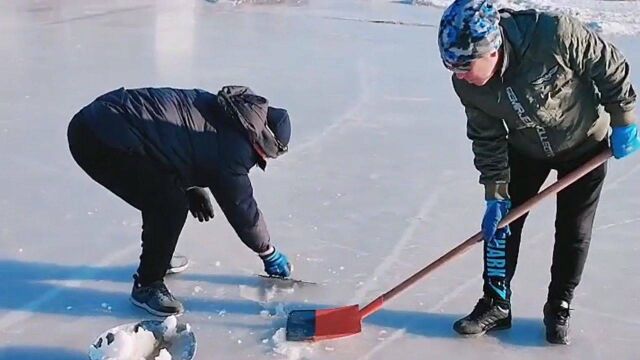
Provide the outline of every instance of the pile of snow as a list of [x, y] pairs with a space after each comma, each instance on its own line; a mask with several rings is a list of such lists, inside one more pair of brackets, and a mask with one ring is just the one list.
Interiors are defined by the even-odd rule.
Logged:
[[161, 348], [159, 355], [153, 360], [172, 360], [172, 357], [170, 353], [164, 348], [162, 350]]
[[120, 327], [108, 332], [99, 338], [90, 348], [90, 358], [93, 360], [172, 360], [171, 354], [166, 347], [179, 337], [184, 332], [191, 332], [189, 324], [180, 333], [177, 329], [177, 320], [175, 316], [169, 316], [159, 326], [160, 332], [157, 334], [140, 326], [124, 327]]
[[[101, 337], [95, 345], [91, 347], [90, 352], [91, 359], [108, 360], [145, 360], [156, 350], [156, 340], [152, 332], [146, 330], [139, 327], [137, 331], [131, 332], [124, 330], [117, 330], [114, 332], [109, 332], [103, 337]], [[171, 357], [160, 359], [162, 360], [171, 360]]]
[[286, 340], [286, 328], [279, 328], [270, 339], [273, 352], [283, 356], [288, 360], [300, 360], [309, 358], [313, 352], [313, 346], [304, 343], [290, 342]]
[[291, 342], [286, 340], [286, 328], [278, 326], [278, 324], [284, 325], [288, 316], [288, 312], [284, 303], [279, 302], [275, 303], [263, 303], [264, 310], [259, 313], [264, 318], [275, 320], [276, 326], [275, 332], [269, 337], [262, 339], [262, 343], [270, 347], [273, 355], [288, 360], [302, 360], [309, 359], [314, 352], [315, 347], [313, 344], [301, 342]]

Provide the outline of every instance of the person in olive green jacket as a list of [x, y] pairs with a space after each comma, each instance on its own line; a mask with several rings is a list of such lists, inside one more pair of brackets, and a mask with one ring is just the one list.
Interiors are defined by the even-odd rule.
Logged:
[[[634, 113], [636, 97], [630, 81], [629, 66], [620, 51], [571, 17], [532, 10], [518, 11], [498, 10], [490, 0], [458, 0], [444, 11], [438, 37], [440, 54], [444, 64], [452, 73], [453, 86], [465, 109], [467, 120], [467, 135], [471, 139], [475, 165], [480, 173], [480, 181], [485, 187], [486, 210], [482, 222], [484, 245], [483, 296], [470, 314], [454, 323], [454, 329], [462, 335], [479, 335], [491, 330], [511, 328], [510, 285], [516, 266], [522, 230], [526, 215], [507, 227], [496, 228], [512, 207], [516, 207], [537, 193], [552, 169], [556, 170], [559, 178], [564, 176], [610, 145], [615, 158], [623, 158], [640, 148]], [[547, 301], [543, 310], [547, 341], [566, 345], [569, 341], [569, 307], [585, 265], [596, 210], [606, 172], [604, 163], [558, 194], [555, 241]]]

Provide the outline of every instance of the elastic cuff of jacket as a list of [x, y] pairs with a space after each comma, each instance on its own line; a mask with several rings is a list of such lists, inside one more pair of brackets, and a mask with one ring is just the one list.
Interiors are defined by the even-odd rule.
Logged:
[[510, 198], [508, 191], [508, 183], [489, 183], [485, 185], [485, 200], [506, 200]]
[[628, 112], [610, 113], [611, 125], [613, 127], [627, 126], [635, 122], [635, 115], [633, 111]]
[[265, 252], [258, 253], [259, 256], [263, 258], [272, 255], [275, 251], [275, 247], [274, 247], [271, 245], [270, 245], [268, 250], [264, 251]]

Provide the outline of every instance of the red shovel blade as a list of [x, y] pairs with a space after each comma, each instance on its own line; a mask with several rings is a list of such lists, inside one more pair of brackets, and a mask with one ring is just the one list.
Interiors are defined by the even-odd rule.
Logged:
[[346, 337], [360, 333], [362, 317], [359, 311], [359, 305], [349, 306], [331, 309], [313, 310], [295, 310], [290, 312], [287, 320], [286, 331], [286, 339], [289, 341], [316, 341]]

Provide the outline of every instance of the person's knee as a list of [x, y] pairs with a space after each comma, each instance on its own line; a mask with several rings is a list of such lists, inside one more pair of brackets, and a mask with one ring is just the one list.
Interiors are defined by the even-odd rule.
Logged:
[[561, 241], [579, 244], [583, 243], [587, 243], [590, 241], [592, 234], [592, 218], [588, 221], [580, 219], [576, 219], [564, 218], [564, 219], [556, 221], [556, 239]]
[[168, 225], [173, 223], [182, 222], [182, 223], [186, 220], [188, 209], [186, 198], [182, 194], [182, 199], [179, 195], [173, 194], [167, 196], [167, 194], [157, 194], [157, 196], [146, 199], [142, 209], [143, 213], [143, 217], [147, 217], [160, 223], [164, 223]]
[[160, 210], [165, 216], [178, 217], [187, 216], [188, 206], [188, 201], [185, 193], [175, 185], [171, 184], [169, 189], [161, 196], [156, 197], [155, 200], [156, 204], [161, 207]]

